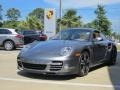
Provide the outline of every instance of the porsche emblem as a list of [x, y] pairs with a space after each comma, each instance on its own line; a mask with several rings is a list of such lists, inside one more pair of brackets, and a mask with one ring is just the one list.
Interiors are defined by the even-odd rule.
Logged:
[[51, 10], [49, 10], [46, 15], [47, 18], [50, 19], [51, 19], [53, 15], [53, 11]]

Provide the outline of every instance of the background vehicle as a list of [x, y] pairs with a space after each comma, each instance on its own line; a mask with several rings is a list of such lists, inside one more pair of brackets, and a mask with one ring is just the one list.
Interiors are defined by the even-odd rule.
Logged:
[[36, 40], [40, 40], [39, 37], [38, 33], [34, 30], [21, 30], [19, 31], [18, 32], [18, 33], [23, 35], [24, 37], [24, 43], [25, 45], [31, 43]]
[[0, 46], [4, 47], [6, 50], [12, 50], [23, 45], [24, 44], [23, 40], [23, 36], [17, 33], [15, 29], [5, 28], [0, 28]]
[[37, 32], [39, 35], [40, 41], [46, 41], [47, 40], [47, 36], [42, 32], [44, 31], [37, 31]]
[[103, 34], [96, 30], [90, 29], [86, 29], [82, 28], [84, 29], [73, 29], [63, 30], [54, 37], [53, 40], [49, 40], [45, 42], [38, 43], [36, 42], [29, 45], [22, 49], [22, 50], [19, 54], [17, 60], [19, 70], [20, 69], [22, 69], [28, 72], [45, 74], [60, 75], [65, 75], [78, 74], [79, 76], [83, 76], [88, 74], [90, 68], [101, 64], [106, 63], [110, 65], [114, 65], [116, 61], [117, 53], [117, 49], [115, 43], [105, 37]]

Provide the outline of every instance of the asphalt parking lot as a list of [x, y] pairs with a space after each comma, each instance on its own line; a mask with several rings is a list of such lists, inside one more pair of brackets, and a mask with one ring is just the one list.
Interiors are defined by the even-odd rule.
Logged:
[[49, 76], [34, 74], [29, 74], [22, 71], [17, 70], [17, 66], [16, 61], [17, 56], [20, 50], [21, 49], [19, 49], [12, 51], [5, 51], [2, 49], [0, 49], [0, 90], [23, 90], [27, 89], [32, 90], [56, 90], [54, 89], [61, 90], [67, 90], [65, 89], [74, 90], [95, 90], [120, 90], [120, 54], [118, 51], [117, 64], [114, 66], [108, 66], [102, 65], [98, 67], [92, 69], [88, 75], [84, 77], [78, 77], [74, 75], [72, 76]]

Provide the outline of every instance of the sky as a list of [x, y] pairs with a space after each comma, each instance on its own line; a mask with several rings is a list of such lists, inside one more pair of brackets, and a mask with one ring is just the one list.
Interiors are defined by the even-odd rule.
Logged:
[[[106, 15], [108, 18], [112, 23], [112, 28], [114, 31], [119, 33], [120, 25], [120, 0], [62, 0], [62, 12], [64, 13], [69, 9], [73, 9], [77, 10], [77, 15], [80, 15], [82, 17], [82, 21], [85, 23], [92, 21], [95, 17], [95, 16], [94, 12], [98, 4], [103, 5], [104, 5], [106, 11]], [[19, 9], [21, 13], [21, 17], [20, 20], [24, 20], [28, 14], [29, 13], [34, 9], [37, 8], [54, 8], [56, 9], [57, 17], [59, 17], [59, 1], [61, 0], [0, 0], [0, 5], [2, 5], [3, 11], [3, 16], [5, 15], [6, 11], [10, 8], [15, 8]], [[5, 16], [4, 19], [6, 19]]]

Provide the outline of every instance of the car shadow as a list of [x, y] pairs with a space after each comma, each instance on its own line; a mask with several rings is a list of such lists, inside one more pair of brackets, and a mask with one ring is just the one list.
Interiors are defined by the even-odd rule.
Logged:
[[[46, 75], [42, 74], [30, 73], [26, 72], [23, 70], [16, 73], [18, 74], [18, 75], [29, 78], [36, 79], [49, 80], [62, 80], [60, 81], [65, 80], [69, 80], [74, 79], [80, 76], [76, 75], [67, 75], [63, 76], [55, 75]], [[104, 67], [106, 65], [102, 64], [104, 65], [101, 65], [91, 68], [90, 71], [91, 72], [100, 68]]]
[[[10, 51], [19, 51], [23, 48], [17, 48], [13, 50]], [[4, 48], [0, 47], [0, 51], [6, 51]]]
[[[113, 90], [120, 90], [120, 51], [118, 51], [117, 56], [117, 60], [115, 65], [111, 66], [107, 66], [108, 70], [109, 78], [113, 86]], [[107, 65], [106, 64], [102, 64], [102, 65], [97, 66], [90, 69], [90, 73], [91, 72], [98, 69], [103, 67]]]
[[109, 66], [108, 69], [109, 77], [114, 88], [114, 90], [120, 90], [120, 52], [119, 50], [117, 57], [117, 61], [116, 65], [112, 66]]
[[48, 80], [56, 80], [56, 81], [60, 80], [58, 81], [67, 80], [75, 79], [76, 77], [76, 75], [67, 75], [63, 76], [55, 75], [49, 75], [37, 74], [33, 73], [35, 74], [31, 73], [29, 73], [24, 71], [21, 71], [17, 72], [18, 75], [29, 78], [35, 79]]

